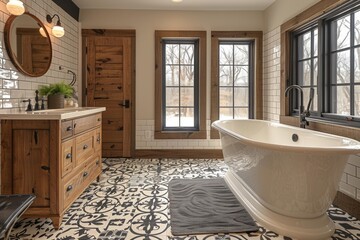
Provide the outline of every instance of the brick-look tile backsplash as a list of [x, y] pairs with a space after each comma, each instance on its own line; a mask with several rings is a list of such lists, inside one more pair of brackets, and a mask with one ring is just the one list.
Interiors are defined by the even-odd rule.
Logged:
[[[272, 121], [279, 121], [280, 111], [280, 40], [280, 27], [279, 27], [269, 32], [264, 34], [264, 119]], [[346, 165], [340, 184], [339, 190], [355, 199], [360, 200], [360, 156], [353, 155]]]
[[[5, 48], [4, 37], [4, 29], [5, 23], [9, 17], [9, 13], [6, 8], [6, 4], [9, 0], [1, 0], [0, 3], [0, 75], [0, 108], [25, 108], [25, 104], [21, 100], [30, 98], [34, 103], [35, 91], [41, 85], [64, 81], [70, 83], [72, 79], [72, 75], [68, 74], [66, 70], [71, 70], [76, 73], [78, 72], [79, 23], [66, 13], [51, 0], [23, 0], [26, 11], [36, 16], [43, 22], [50, 34], [52, 45], [52, 61], [49, 71], [44, 75], [40, 77], [28, 77], [17, 71], [10, 59]], [[52, 15], [56, 13], [60, 16], [61, 23], [65, 30], [65, 35], [60, 38], [53, 37], [50, 32], [52, 24], [46, 23], [46, 14]], [[78, 87], [76, 83], [75, 88]]]

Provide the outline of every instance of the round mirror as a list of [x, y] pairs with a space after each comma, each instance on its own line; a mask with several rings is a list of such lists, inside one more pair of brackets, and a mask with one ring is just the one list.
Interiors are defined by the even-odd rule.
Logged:
[[29, 13], [25, 13], [19, 16], [11, 15], [5, 24], [4, 37], [6, 49], [11, 60], [17, 69], [24, 74], [29, 76], [36, 77], [44, 75], [48, 70], [50, 66], [52, 58], [52, 50], [50, 37], [43, 23], [35, 16]]

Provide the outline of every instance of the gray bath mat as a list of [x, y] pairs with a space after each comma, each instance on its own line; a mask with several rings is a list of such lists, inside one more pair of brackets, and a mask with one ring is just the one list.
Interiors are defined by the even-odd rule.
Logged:
[[169, 186], [170, 218], [171, 231], [173, 235], [203, 234], [212, 233], [231, 233], [240, 232], [257, 231], [258, 227], [248, 213], [236, 198], [228, 187], [223, 179], [175, 179], [170, 181]]

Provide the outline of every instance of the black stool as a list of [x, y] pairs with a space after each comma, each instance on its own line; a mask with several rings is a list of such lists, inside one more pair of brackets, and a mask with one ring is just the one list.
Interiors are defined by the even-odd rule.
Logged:
[[0, 195], [0, 239], [5, 238], [3, 239], [7, 240], [15, 223], [26, 210], [33, 202], [36, 196], [32, 195]]

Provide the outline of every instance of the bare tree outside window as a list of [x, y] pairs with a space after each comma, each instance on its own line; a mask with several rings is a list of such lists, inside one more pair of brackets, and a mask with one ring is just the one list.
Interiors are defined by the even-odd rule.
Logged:
[[164, 78], [165, 86], [165, 128], [178, 128], [195, 127], [195, 59], [195, 44], [188, 41], [180, 42], [182, 41], [170, 41], [165, 43], [165, 80]]
[[249, 88], [250, 76], [249, 72], [250, 68], [250, 42], [231, 42], [221, 41], [219, 44], [219, 119], [236, 119], [249, 118]]

